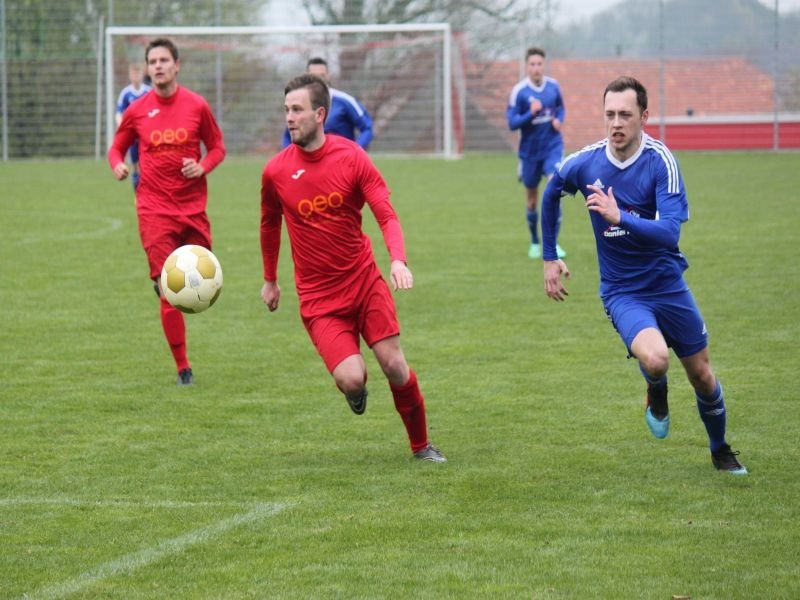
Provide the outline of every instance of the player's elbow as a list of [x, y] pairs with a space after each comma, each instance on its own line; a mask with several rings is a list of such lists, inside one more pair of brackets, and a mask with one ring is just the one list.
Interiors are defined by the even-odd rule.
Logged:
[[667, 223], [665, 234], [665, 242], [668, 247], [675, 247], [679, 244], [681, 225], [678, 220], [674, 220], [670, 219]]

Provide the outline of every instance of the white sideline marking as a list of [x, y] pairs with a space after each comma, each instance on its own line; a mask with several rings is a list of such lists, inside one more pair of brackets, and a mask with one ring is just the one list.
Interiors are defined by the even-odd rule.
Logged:
[[[75, 593], [101, 580], [124, 573], [128, 573], [169, 556], [182, 552], [185, 548], [211, 540], [238, 526], [250, 523], [276, 515], [291, 505], [280, 503], [257, 503], [247, 505], [253, 507], [248, 512], [230, 517], [210, 525], [171, 539], [160, 542], [155, 545], [102, 564], [71, 579], [41, 588], [31, 593], [24, 594], [21, 598], [25, 600], [59, 598]], [[0, 499], [0, 504], [7, 505], [38, 504], [63, 504], [107, 506], [114, 505], [162, 506], [168, 508], [184, 508], [192, 506], [227, 505], [236, 505], [240, 503], [186, 502], [151, 503], [121, 502], [92, 502], [72, 501], [57, 498], [50, 501], [46, 499]]]
[[249, 508], [262, 504], [254, 502], [204, 501], [142, 500], [137, 501], [129, 500], [102, 500], [94, 501], [55, 496], [57, 497], [34, 497], [0, 498], [0, 506], [50, 505], [77, 506], [87, 506], [108, 507], [112, 506], [154, 508], [178, 508], [211, 507], [215, 506], [222, 507], [229, 506]]
[[122, 228], [123, 220], [110, 217], [93, 217], [84, 215], [85, 219], [98, 220], [106, 224], [93, 230], [82, 231], [78, 231], [61, 235], [36, 235], [26, 236], [17, 242], [21, 244], [27, 244], [45, 242], [57, 242], [69, 240], [97, 238]]

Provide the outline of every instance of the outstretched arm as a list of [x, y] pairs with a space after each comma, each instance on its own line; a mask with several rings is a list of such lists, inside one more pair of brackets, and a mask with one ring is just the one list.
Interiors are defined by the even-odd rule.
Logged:
[[[281, 241], [282, 209], [270, 177], [266, 169], [262, 175], [261, 200], [260, 241], [262, 256], [264, 281], [273, 283], [277, 281], [277, 267]], [[275, 299], [275, 307], [277, 307], [277, 299]], [[264, 289], [261, 296], [264, 297]]]
[[557, 92], [556, 107], [554, 118], [552, 122], [553, 128], [557, 131], [561, 131], [562, 126], [565, 119], [566, 110], [561, 93], [560, 87]]
[[[402, 227], [395, 211], [390, 201], [390, 193], [383, 178], [374, 165], [365, 151], [359, 149], [355, 157], [356, 161], [354, 167], [358, 172], [357, 177], [366, 201], [370, 208], [379, 226], [391, 260], [393, 269], [396, 262], [401, 263], [404, 267], [407, 262]], [[406, 289], [402, 287], [398, 289]]]
[[109, 164], [117, 180], [124, 180], [129, 174], [129, 170], [125, 162], [125, 156], [129, 148], [135, 140], [136, 134], [131, 121], [123, 115], [123, 119], [113, 138], [112, 144], [108, 151], [107, 156]]
[[557, 251], [556, 247], [557, 241], [558, 221], [560, 214], [560, 201], [564, 183], [560, 175], [557, 171], [548, 183], [543, 194], [542, 207], [542, 232], [544, 267], [544, 286], [547, 296], [557, 301], [563, 301], [569, 295], [561, 280], [562, 273], [567, 280], [571, 276], [565, 261], [557, 258]]
[[557, 246], [558, 223], [560, 216], [560, 203], [563, 190], [564, 182], [559, 173], [557, 171], [546, 185], [542, 200], [541, 215], [542, 242], [543, 250], [543, 259], [546, 261], [555, 260], [557, 256], [556, 244]]
[[205, 104], [201, 118], [200, 136], [206, 149], [206, 154], [199, 162], [189, 157], [189, 163], [184, 159], [183, 170], [184, 176], [191, 178], [196, 178], [209, 173], [222, 162], [226, 154], [222, 132], [217, 123], [213, 115], [209, 106]]

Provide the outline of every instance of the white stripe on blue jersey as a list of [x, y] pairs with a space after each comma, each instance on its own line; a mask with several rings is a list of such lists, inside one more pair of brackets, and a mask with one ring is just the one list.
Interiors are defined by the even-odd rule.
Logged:
[[668, 193], [680, 193], [680, 180], [678, 176], [678, 169], [676, 161], [674, 157], [667, 147], [659, 140], [652, 138], [646, 134], [642, 134], [645, 137], [643, 146], [650, 148], [657, 152], [664, 162], [668, 173]]
[[509, 106], [514, 106], [517, 100], [517, 96], [522, 89], [528, 87], [539, 93], [543, 92], [548, 82], [558, 86], [558, 81], [548, 76], [543, 76], [542, 83], [538, 86], [536, 85], [527, 77], [518, 82], [512, 89], [509, 96]]
[[566, 163], [570, 160], [579, 156], [584, 153], [593, 151], [597, 149], [601, 148], [607, 145], [608, 141], [609, 140], [605, 139], [598, 142], [588, 145], [577, 151], [567, 156], [560, 164], [558, 170], [560, 172]]
[[334, 88], [330, 88], [331, 97], [337, 97], [351, 104], [353, 108], [359, 116], [363, 116], [364, 112], [361, 106], [355, 98], [347, 93], [340, 90]]

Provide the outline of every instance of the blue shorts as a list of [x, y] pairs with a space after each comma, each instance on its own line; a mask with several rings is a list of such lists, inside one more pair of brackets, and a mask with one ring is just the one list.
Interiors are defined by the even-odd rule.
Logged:
[[647, 328], [657, 328], [664, 337], [668, 346], [672, 348], [679, 358], [690, 356], [704, 349], [708, 342], [708, 333], [703, 319], [690, 291], [683, 291], [653, 296], [643, 295], [619, 295], [608, 298], [604, 303], [605, 312], [625, 344], [631, 354], [631, 344], [638, 333]]
[[519, 162], [518, 173], [520, 180], [527, 189], [537, 189], [542, 177], [549, 177], [553, 175], [557, 169], [562, 159], [563, 149], [559, 144], [550, 150], [546, 155], [541, 156], [521, 158]]

